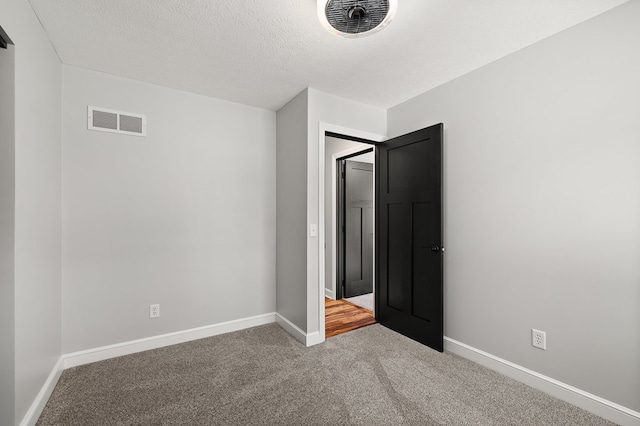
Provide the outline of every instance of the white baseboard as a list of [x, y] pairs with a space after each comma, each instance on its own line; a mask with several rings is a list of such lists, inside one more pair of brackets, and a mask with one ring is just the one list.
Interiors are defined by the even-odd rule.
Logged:
[[306, 346], [308, 347], [320, 344], [324, 342], [325, 340], [326, 339], [321, 336], [320, 332], [315, 332], [307, 334], [307, 341]]
[[121, 356], [181, 343], [204, 338], [267, 324], [275, 323], [275, 312], [261, 315], [172, 333], [86, 350], [62, 355], [56, 364], [21, 422], [19, 426], [31, 426], [35, 425], [58, 381], [64, 369]]
[[39, 418], [60, 377], [63, 370], [63, 359], [61, 356], [56, 363], [40, 391], [32, 403], [24, 417], [20, 423], [20, 426], [34, 426]]
[[275, 313], [270, 313], [257, 316], [191, 329], [111, 345], [67, 354], [63, 356], [64, 364], [65, 369], [81, 365], [104, 360], [116, 357], [186, 342], [218, 335], [271, 323], [275, 323]]
[[325, 341], [324, 336], [321, 336], [319, 332], [315, 332], [307, 334], [294, 324], [286, 318], [280, 314], [276, 312], [275, 317], [275, 322], [300, 342], [307, 347], [311, 346], [316, 345]]
[[329, 298], [333, 300], [335, 300], [334, 291], [329, 289], [325, 288], [325, 297]]
[[275, 317], [276, 323], [282, 327], [286, 331], [290, 334], [297, 340], [306, 346], [307, 337], [306, 333], [294, 324], [280, 314], [276, 312]]
[[[31, 426], [35, 425], [58, 381], [64, 369], [121, 356], [227, 333], [276, 322], [305, 346], [312, 346], [326, 341], [318, 332], [306, 333], [279, 313], [272, 313], [146, 338], [63, 355], [57, 362], [20, 424], [20, 426]], [[445, 336], [445, 349], [542, 391], [623, 426], [640, 426], [640, 413], [518, 365]]]
[[640, 426], [640, 413], [574, 387], [490, 354], [445, 336], [445, 350], [470, 360], [528, 385], [606, 419], [614, 422], [623, 426]]

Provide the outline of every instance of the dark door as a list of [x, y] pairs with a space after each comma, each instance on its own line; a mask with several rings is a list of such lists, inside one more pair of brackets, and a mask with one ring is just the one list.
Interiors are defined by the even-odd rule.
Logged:
[[344, 249], [344, 284], [341, 297], [352, 297], [373, 292], [373, 224], [373, 164], [355, 161], [343, 160], [342, 165], [344, 173], [343, 185], [344, 207], [343, 213], [344, 221], [343, 233]]
[[379, 145], [376, 151], [376, 318], [381, 324], [441, 352], [443, 351], [443, 264], [442, 241], [442, 145], [443, 125], [439, 124], [388, 141]]

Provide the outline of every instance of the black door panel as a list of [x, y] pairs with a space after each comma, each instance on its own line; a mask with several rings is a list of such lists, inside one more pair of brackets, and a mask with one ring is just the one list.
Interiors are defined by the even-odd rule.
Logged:
[[443, 268], [442, 237], [442, 143], [443, 125], [439, 124], [425, 129], [392, 139], [378, 146], [376, 150], [376, 305], [376, 319], [383, 325], [439, 351], [443, 351]]
[[345, 215], [345, 257], [344, 261], [345, 273], [345, 285], [343, 297], [351, 297], [373, 292], [373, 164], [346, 160], [345, 165], [344, 193]]

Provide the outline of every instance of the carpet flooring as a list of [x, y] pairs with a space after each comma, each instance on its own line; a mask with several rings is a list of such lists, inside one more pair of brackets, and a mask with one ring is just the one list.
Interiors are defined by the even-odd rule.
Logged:
[[462, 358], [447, 353], [441, 354], [376, 324], [331, 338], [321, 345], [306, 349], [277, 325], [273, 324], [76, 367], [64, 371], [37, 424], [42, 425], [397, 425], [612, 425], [607, 421]]
[[362, 295], [344, 299], [356, 305], [373, 312], [374, 306], [374, 300], [373, 293], [370, 293]]

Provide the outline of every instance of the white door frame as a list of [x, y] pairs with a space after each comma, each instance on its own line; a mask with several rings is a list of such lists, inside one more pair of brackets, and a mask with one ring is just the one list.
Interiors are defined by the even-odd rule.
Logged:
[[375, 142], [384, 142], [387, 138], [386, 136], [330, 124], [329, 123], [319, 122], [319, 145], [318, 157], [319, 161], [318, 178], [319, 185], [318, 204], [318, 286], [317, 291], [319, 304], [318, 309], [319, 339], [318, 343], [324, 342], [325, 338], [325, 310], [324, 306], [325, 290], [325, 216], [325, 155], [325, 133], [330, 132], [361, 139], [366, 139]]

